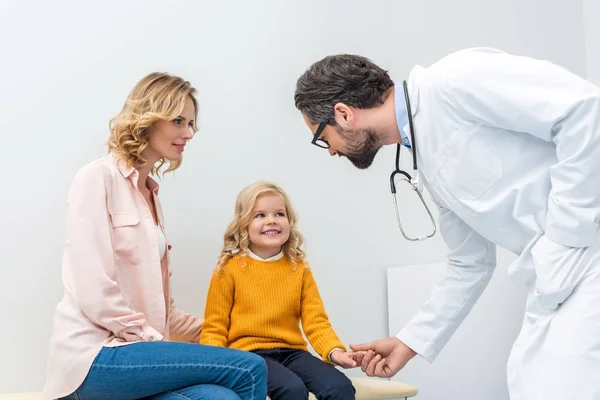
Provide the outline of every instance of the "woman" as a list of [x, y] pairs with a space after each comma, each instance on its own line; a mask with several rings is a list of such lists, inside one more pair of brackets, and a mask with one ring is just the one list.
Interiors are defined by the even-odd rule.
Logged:
[[150, 177], [166, 166], [166, 173], [180, 167], [183, 150], [196, 131], [197, 104], [194, 88], [180, 77], [155, 72], [142, 79], [131, 92], [121, 112], [110, 123], [109, 153], [107, 157], [84, 166], [77, 174], [68, 194], [67, 223], [63, 268], [64, 296], [56, 310], [43, 399], [170, 399], [223, 399], [264, 400], [266, 396], [266, 365], [260, 357], [246, 352], [198, 345], [202, 321], [175, 308], [170, 291], [169, 242], [165, 234], [156, 181]]

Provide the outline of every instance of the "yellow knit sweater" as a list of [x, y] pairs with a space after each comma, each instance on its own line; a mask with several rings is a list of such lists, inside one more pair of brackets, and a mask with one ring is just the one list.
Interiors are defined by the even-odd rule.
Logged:
[[234, 348], [247, 351], [262, 349], [285, 348], [307, 350], [307, 345], [299, 326], [301, 321], [303, 331], [314, 350], [327, 362], [330, 351], [336, 348], [346, 350], [331, 326], [312, 273], [306, 264], [302, 263], [295, 270], [286, 257], [273, 261], [261, 261], [245, 256], [238, 256], [233, 257], [221, 270], [215, 271], [211, 280], [206, 303], [204, 321], [200, 338], [200, 344]]

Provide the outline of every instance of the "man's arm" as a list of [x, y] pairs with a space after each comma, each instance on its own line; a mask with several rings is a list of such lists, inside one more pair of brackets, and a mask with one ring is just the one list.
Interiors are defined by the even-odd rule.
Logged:
[[430, 297], [417, 314], [397, 336], [350, 346], [353, 351], [350, 355], [368, 376], [390, 377], [399, 372], [417, 353], [430, 362], [434, 360], [468, 314], [490, 281], [496, 264], [496, 247], [474, 231], [449, 210], [438, 206], [440, 231], [449, 249], [447, 272], [445, 277], [434, 289]]
[[469, 227], [452, 212], [440, 206], [439, 213], [439, 220], [440, 232], [449, 249], [447, 270], [446, 275], [442, 281], [435, 286], [429, 299], [422, 307], [417, 314], [397, 336], [404, 344], [430, 362], [434, 360], [468, 314], [489, 283], [496, 265], [496, 247]]

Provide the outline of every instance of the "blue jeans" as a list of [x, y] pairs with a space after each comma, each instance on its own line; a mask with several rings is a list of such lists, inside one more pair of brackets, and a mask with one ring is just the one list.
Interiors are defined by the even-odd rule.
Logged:
[[267, 373], [265, 362], [260, 356], [244, 351], [193, 344], [169, 342], [141, 342], [120, 347], [110, 348], [104, 347], [95, 359], [86, 378], [77, 391], [62, 399], [67, 400], [132, 400], [136, 399], [159, 400], [203, 400], [207, 399], [232, 400], [265, 400], [267, 389], [266, 379]]

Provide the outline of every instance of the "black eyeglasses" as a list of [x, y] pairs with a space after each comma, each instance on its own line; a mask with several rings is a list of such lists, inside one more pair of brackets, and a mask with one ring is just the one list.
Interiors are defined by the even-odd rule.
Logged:
[[311, 143], [317, 146], [322, 148], [327, 149], [331, 146], [329, 144], [325, 139], [319, 137], [320, 136], [325, 128], [328, 124], [328, 120], [320, 123], [315, 133]]

